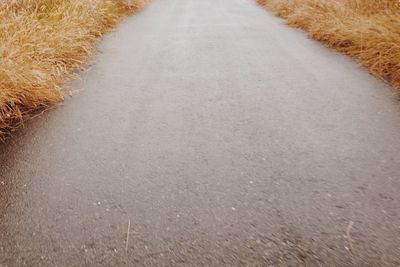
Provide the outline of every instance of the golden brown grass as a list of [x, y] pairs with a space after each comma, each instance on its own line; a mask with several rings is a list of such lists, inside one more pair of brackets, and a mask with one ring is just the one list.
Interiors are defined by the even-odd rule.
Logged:
[[120, 19], [144, 6], [146, 0], [1, 0], [0, 6], [0, 132], [8, 129], [25, 116], [33, 111], [62, 100], [63, 93], [60, 87], [67, 79], [71, 78], [78, 67], [85, 63], [94, 51], [94, 43], [102, 34], [108, 31], [117, 24]]
[[347, 54], [356, 58], [373, 74], [383, 79], [399, 89], [400, 87], [400, 0], [256, 0], [262, 5], [272, 10], [287, 20], [288, 24], [306, 30], [312, 38], [319, 40], [343, 53]]

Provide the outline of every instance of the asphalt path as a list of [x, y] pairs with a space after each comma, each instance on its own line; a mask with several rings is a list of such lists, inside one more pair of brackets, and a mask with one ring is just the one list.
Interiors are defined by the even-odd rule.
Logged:
[[0, 266], [128, 266], [141, 265], [164, 266], [188, 265], [315, 266], [400, 266], [400, 104], [394, 91], [361, 68], [352, 60], [333, 51], [310, 39], [301, 31], [287, 27], [285, 23], [249, 0], [153, 0], [147, 9], [123, 22], [115, 32], [108, 34], [100, 44], [100, 53], [89, 70], [68, 87], [72, 96], [63, 105], [30, 121], [0, 148]]

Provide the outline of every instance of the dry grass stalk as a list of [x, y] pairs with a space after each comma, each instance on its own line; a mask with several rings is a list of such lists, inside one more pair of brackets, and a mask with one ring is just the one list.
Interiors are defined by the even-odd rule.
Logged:
[[286, 19], [289, 25], [306, 30], [311, 37], [323, 42], [329, 46], [334, 48], [359, 60], [371, 73], [393, 85], [395, 87], [400, 88], [400, 1], [396, 0], [256, 0], [262, 5], [274, 11], [278, 15]]

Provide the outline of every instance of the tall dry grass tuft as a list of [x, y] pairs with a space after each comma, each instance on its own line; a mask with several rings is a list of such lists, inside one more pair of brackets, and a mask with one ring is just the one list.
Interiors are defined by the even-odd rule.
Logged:
[[400, 0], [257, 0], [260, 4], [269, 8], [288, 21], [288, 24], [306, 30], [312, 38], [319, 40], [343, 53], [347, 54], [356, 58], [373, 74], [389, 82], [395, 87], [400, 88]]
[[59, 101], [63, 99], [63, 93], [60, 87], [65, 81], [71, 77], [76, 69], [87, 61], [94, 51], [93, 44], [102, 34], [108, 31], [119, 22], [121, 18], [139, 9], [145, 5], [146, 0], [2, 0], [0, 6], [0, 132], [8, 129], [32, 111]]

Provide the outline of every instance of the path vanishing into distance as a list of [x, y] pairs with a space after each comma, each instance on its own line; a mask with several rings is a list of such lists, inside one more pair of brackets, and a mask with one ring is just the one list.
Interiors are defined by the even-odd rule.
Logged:
[[400, 262], [400, 104], [394, 91], [370, 75], [353, 61], [307, 38], [305, 33], [291, 28], [250, 0], [153, 0], [147, 9], [123, 22], [117, 30], [105, 37], [92, 67], [69, 87], [72, 95], [64, 104], [30, 121], [0, 148], [0, 266], [128, 266], [141, 265], [164, 266], [190, 265], [311, 266], [398, 266]]

